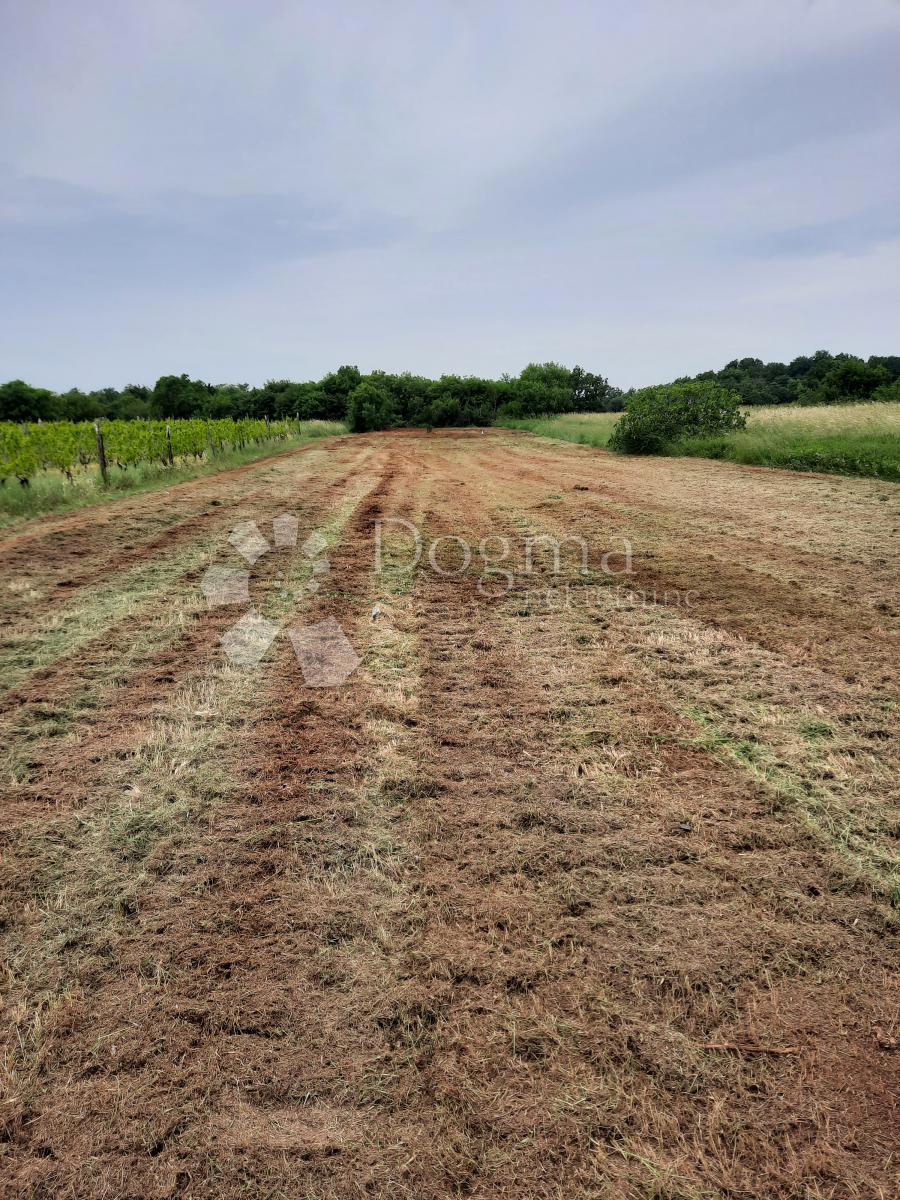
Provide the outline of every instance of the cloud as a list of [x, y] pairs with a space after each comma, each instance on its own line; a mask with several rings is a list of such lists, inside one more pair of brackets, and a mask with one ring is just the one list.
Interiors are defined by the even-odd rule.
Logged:
[[551, 208], [560, 215], [578, 207], [654, 191], [680, 181], [701, 178], [722, 169], [787, 152], [796, 153], [811, 144], [827, 155], [827, 144], [849, 134], [865, 135], [886, 125], [897, 135], [900, 106], [900, 19], [896, 36], [869, 40], [821, 56], [774, 63], [752, 63], [737, 71], [718, 64], [674, 93], [666, 84], [649, 80], [647, 93], [612, 119], [604, 119], [522, 169], [504, 176], [492, 203], [523, 221]]
[[82, 298], [96, 289], [123, 291], [219, 287], [232, 284], [274, 262], [303, 259], [336, 251], [386, 244], [399, 235], [400, 223], [390, 216], [350, 217], [335, 208], [313, 207], [291, 196], [264, 194], [211, 196], [182, 191], [162, 191], [142, 200], [128, 200], [45, 179], [15, 178], [0, 182], [4, 198], [0, 206], [0, 242], [7, 287], [15, 287], [19, 295], [68, 282], [77, 284]]
[[513, 1], [370, 4], [178, 2], [63, 5], [37, 0], [7, 15], [9, 58], [0, 86], [7, 121], [0, 145], [0, 290], [9, 316], [0, 330], [0, 373], [52, 386], [96, 386], [187, 370], [204, 378], [260, 381], [271, 376], [317, 376], [342, 361], [427, 372], [517, 370], [530, 358], [580, 361], [625, 385], [673, 376], [747, 354], [787, 357], [822, 346], [865, 353], [895, 350], [900, 287], [891, 274], [897, 242], [900, 11], [890, 0], [773, 0], [539, 4]]

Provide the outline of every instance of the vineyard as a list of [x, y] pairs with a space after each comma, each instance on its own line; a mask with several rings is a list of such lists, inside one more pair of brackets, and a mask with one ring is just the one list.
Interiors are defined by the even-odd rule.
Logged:
[[36, 474], [45, 471], [60, 471], [71, 481], [75, 469], [96, 465], [105, 473], [107, 464], [126, 469], [142, 463], [174, 464], [176, 460], [210, 457], [227, 450], [287, 439], [300, 433], [303, 426], [310, 423], [289, 419], [271, 422], [264, 419], [187, 419], [170, 421], [136, 420], [113, 420], [101, 422], [39, 422], [32, 424], [0, 423], [0, 480], [16, 479], [25, 487]]

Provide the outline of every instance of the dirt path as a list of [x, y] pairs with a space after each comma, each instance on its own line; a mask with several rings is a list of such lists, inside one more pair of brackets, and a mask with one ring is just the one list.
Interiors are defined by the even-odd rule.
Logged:
[[[31, 610], [13, 593], [3, 654], [15, 679], [0, 720], [13, 745], [4, 760], [5, 1195], [39, 1197], [679, 1197], [887, 1197], [895, 1191], [898, 1076], [896, 598], [900, 487], [689, 462], [626, 460], [502, 433], [386, 434], [337, 442], [121, 505], [95, 526], [87, 513], [0, 548], [4, 569], [42, 597]], [[228, 531], [242, 519], [265, 528], [287, 510], [327, 542], [328, 574], [291, 549], [253, 567], [252, 603], [282, 628], [336, 618], [362, 661], [341, 687], [308, 688], [283, 633], [256, 670], [229, 663], [219, 640], [243, 609], [205, 608], [197, 583], [209, 562], [229, 561]], [[408, 527], [390, 525], [375, 573], [374, 521], [400, 517], [421, 531], [424, 553], [413, 572]], [[525, 537], [585, 538], [587, 575], [574, 546], [534, 542], [526, 574]], [[480, 545], [513, 586], [484, 585]]]

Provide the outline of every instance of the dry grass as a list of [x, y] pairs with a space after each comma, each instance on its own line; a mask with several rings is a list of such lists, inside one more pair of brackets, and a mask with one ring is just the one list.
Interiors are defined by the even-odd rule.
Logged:
[[[630, 1200], [887, 1197], [894, 1186], [896, 911], [890, 904], [896, 718], [890, 610], [897, 569], [886, 549], [896, 498], [888, 484], [792, 477], [675, 460], [603, 460], [574, 446], [462, 434], [373, 436], [317, 483], [280, 470], [264, 491], [272, 512], [300, 485], [309, 491], [304, 520], [330, 531], [332, 572], [318, 593], [304, 591], [305, 565], [264, 596], [270, 615], [339, 618], [363, 662], [343, 689], [304, 689], [288, 646], [274, 646], [268, 670], [249, 675], [221, 662], [210, 617], [184, 609], [181, 646], [149, 637], [136, 663], [86, 679], [62, 657], [49, 658], [24, 706], [4, 865], [7, 964], [5, 1151], [9, 1195], [258, 1197], [624, 1197]], [[386, 572], [373, 574], [372, 521], [402, 515], [432, 536], [581, 532], [591, 543], [593, 603], [545, 609], [523, 592], [557, 584], [550, 555], [505, 598], [487, 602], [477, 591], [477, 565], [460, 577], [401, 570], [406, 543], [388, 547]], [[635, 574], [625, 594], [602, 580], [595, 553], [626, 532], [635, 544]], [[52, 543], [33, 542], [29, 585], [41, 590], [53, 576]], [[654, 585], [671, 598], [693, 589], [691, 606], [635, 599]], [[93, 582], [84, 572], [82, 604], [131, 576]], [[66, 708], [79, 689], [92, 707]], [[565, 581], [584, 582], [567, 559]]]

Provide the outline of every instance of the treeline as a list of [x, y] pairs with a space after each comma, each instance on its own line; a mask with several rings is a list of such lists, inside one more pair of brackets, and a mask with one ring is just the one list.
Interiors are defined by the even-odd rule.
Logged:
[[448, 374], [436, 380], [408, 373], [394, 374], [376, 371], [364, 376], [355, 366], [344, 366], [316, 381], [276, 380], [256, 389], [245, 384], [211, 384], [182, 375], [162, 376], [152, 388], [131, 384], [121, 390], [106, 388], [88, 393], [75, 389], [60, 393], [33, 387], [19, 379], [0, 385], [0, 421], [29, 422], [54, 420], [83, 421], [127, 419], [285, 419], [346, 421], [356, 431], [408, 425], [431, 426], [491, 424], [499, 415], [520, 416], [569, 411], [619, 411], [622, 407], [621, 392], [602, 377], [578, 367], [570, 369], [554, 363], [530, 364], [517, 377], [505, 376], [498, 380]]
[[[136, 384], [85, 392], [75, 388], [59, 393], [14, 380], [0, 386], [0, 421], [25, 422], [64, 420], [75, 422], [124, 419], [285, 419], [341, 421], [358, 431], [405, 426], [447, 426], [488, 425], [501, 418], [521, 418], [574, 411], [621, 411], [628, 396], [599, 374], [550, 362], [529, 364], [519, 375], [493, 379], [445, 374], [437, 380], [409, 373], [362, 372], [347, 364], [315, 381], [270, 380], [263, 387], [196, 380], [185, 374], [161, 376], [152, 388]], [[872, 356], [865, 360], [849, 354], [821, 351], [783, 363], [750, 358], [731, 361], [720, 370], [682, 377], [674, 383], [713, 382], [736, 394], [743, 405], [828, 404], [875, 400], [900, 400], [900, 356]]]
[[713, 381], [738, 394], [743, 405], [769, 405], [792, 404], [811, 405], [889, 400], [900, 401], [900, 356], [870, 356], [867, 360], [845, 353], [832, 354], [822, 349], [811, 356], [799, 356], [789, 363], [773, 362], [766, 363], [756, 358], [734, 359], [719, 371], [710, 371], [677, 379], [675, 383]]

